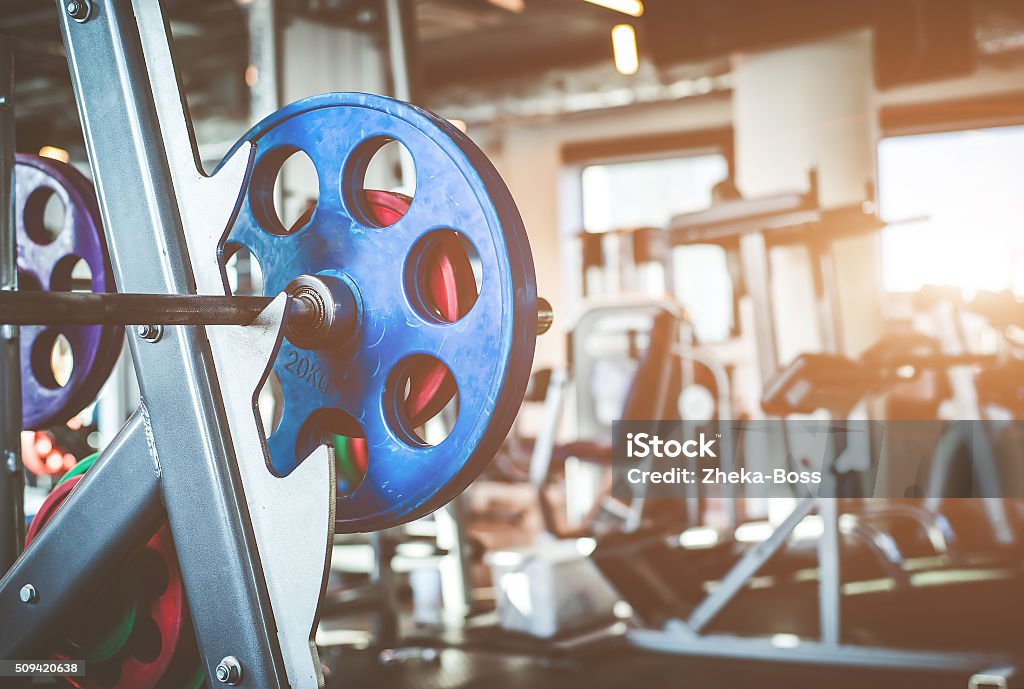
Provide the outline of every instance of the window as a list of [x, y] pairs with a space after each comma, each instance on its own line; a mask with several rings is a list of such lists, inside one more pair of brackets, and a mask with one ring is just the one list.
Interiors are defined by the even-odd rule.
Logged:
[[886, 228], [882, 235], [883, 285], [890, 292], [913, 292], [928, 284], [955, 286], [968, 291], [1011, 289], [1020, 294], [1024, 287], [1024, 127], [1018, 126], [894, 137], [885, 139], [879, 145], [879, 197], [881, 218], [888, 222], [927, 217], [921, 220]]
[[583, 226], [587, 232], [606, 232], [611, 230], [642, 226], [665, 227], [672, 216], [682, 213], [703, 210], [711, 206], [711, 189], [727, 176], [728, 164], [724, 155], [715, 153], [638, 161], [588, 165], [582, 172]]
[[673, 254], [675, 283], [674, 288], [677, 299], [682, 303], [691, 317], [695, 335], [700, 342], [722, 342], [728, 340], [733, 329], [734, 303], [733, 287], [728, 267], [726, 252], [722, 247], [711, 245], [676, 246]]
[[[704, 210], [712, 206], [712, 188], [728, 176], [728, 160], [722, 153], [704, 153], [626, 162], [588, 165], [582, 171], [583, 224], [587, 232], [596, 233], [639, 227], [667, 228], [673, 215]], [[683, 246], [672, 250], [673, 285], [665, 285], [663, 274], [644, 288], [652, 294], [661, 294], [667, 287], [692, 316], [696, 335], [701, 341], [721, 341], [729, 336], [733, 311], [732, 288], [723, 249], [712, 246]]]

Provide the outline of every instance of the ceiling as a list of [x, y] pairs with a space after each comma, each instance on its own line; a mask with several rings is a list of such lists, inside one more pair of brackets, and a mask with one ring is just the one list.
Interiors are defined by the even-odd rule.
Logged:
[[[456, 84], [481, 80], [486, 82], [556, 66], [583, 65], [608, 58], [608, 31], [620, 15], [579, 0], [522, 0], [526, 11], [514, 12], [499, 6], [516, 7], [515, 0], [416, 0], [416, 27], [419, 37], [414, 68], [419, 98], [428, 102], [432, 94]], [[246, 12], [235, 0], [165, 0], [175, 41], [176, 59], [195, 119], [220, 119], [247, 120], [248, 98], [243, 76], [248, 59]], [[14, 37], [18, 55], [16, 75], [16, 106], [19, 149], [36, 150], [43, 144], [58, 142], [66, 148], [80, 144], [77, 117], [59, 32], [56, 3], [37, 0], [3, 0], [0, 4], [0, 30]], [[283, 18], [304, 17], [370, 32], [381, 31], [380, 0], [280, 0]]]
[[[654, 78], [667, 82], [672, 69], [761, 44], [799, 40], [853, 26], [882, 22], [892, 30], [896, 56], [931, 19], [923, 9], [943, 6], [967, 13], [970, 43], [966, 56], [950, 69], [968, 69], [978, 60], [1019, 59], [1024, 52], [1024, 4], [1016, 0], [810, 0], [645, 0], [648, 11], [637, 24], [642, 52], [654, 66]], [[609, 29], [624, 16], [580, 0], [415, 0], [418, 41], [413, 52], [417, 99], [430, 107], [452, 92], [490, 92], [510, 82], [544, 78], [611, 63]], [[178, 63], [195, 119], [246, 121], [248, 98], [243, 76], [248, 59], [246, 15], [236, 0], [163, 0], [171, 18]], [[1, 0], [0, 30], [14, 36], [18, 53], [16, 105], [19, 149], [32, 150], [45, 143], [77, 144], [80, 134], [58, 30], [56, 2], [43, 0]], [[381, 31], [380, 0], [279, 0], [283, 20], [298, 16], [372, 32]], [[913, 10], [909, 15], [886, 12], [896, 6]], [[917, 63], [934, 63], [913, 54]]]

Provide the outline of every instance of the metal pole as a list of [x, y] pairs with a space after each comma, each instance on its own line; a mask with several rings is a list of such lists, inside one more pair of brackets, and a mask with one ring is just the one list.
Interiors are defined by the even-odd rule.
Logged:
[[470, 612], [472, 597], [472, 583], [470, 579], [472, 564], [470, 557], [468, 531], [469, 508], [465, 494], [461, 494], [434, 514], [437, 530], [437, 545], [448, 553], [440, 558], [441, 595], [444, 623], [462, 624]]
[[824, 530], [818, 542], [819, 574], [819, 608], [820, 640], [825, 645], [838, 645], [841, 640], [841, 582], [839, 516], [838, 498], [831, 498], [819, 498], [817, 502], [818, 512], [822, 520]]
[[[396, 99], [407, 102], [414, 102], [416, 97], [415, 82], [412, 76], [412, 66], [415, 48], [415, 7], [412, 0], [385, 0], [388, 57], [390, 69], [392, 93]], [[400, 160], [402, 184], [411, 189], [415, 173], [414, 163], [410, 155], [403, 151]]]
[[369, 540], [374, 552], [374, 567], [371, 577], [380, 596], [374, 624], [375, 643], [382, 648], [388, 648], [397, 644], [399, 631], [398, 608], [395, 575], [392, 566], [392, 561], [395, 551], [395, 545], [388, 531], [386, 531], [370, 533]]
[[[0, 324], [29, 325], [189, 325], [193, 326], [250, 325], [274, 302], [275, 297], [159, 294], [33, 292], [11, 292], [0, 289]], [[341, 298], [331, 303], [307, 292], [290, 291], [284, 316], [290, 333], [308, 337], [322, 331], [330, 331], [331, 337], [343, 337], [345, 328], [355, 328], [356, 308], [354, 301]], [[547, 332], [553, 321], [554, 315], [546, 300], [539, 298], [537, 336]]]
[[414, 88], [410, 70], [411, 58], [409, 53], [410, 43], [411, 23], [414, 19], [415, 8], [411, 0], [385, 0], [386, 16], [387, 44], [393, 95], [396, 99], [409, 102], [414, 98]]
[[254, 0], [247, 7], [250, 70], [248, 79], [250, 91], [250, 118], [252, 123], [256, 123], [281, 107], [279, 58], [280, 52], [280, 33], [278, 29], [276, 0]]
[[[249, 88], [249, 108], [250, 124], [255, 124], [281, 107], [281, 57], [282, 39], [277, 20], [277, 0], [253, 0], [247, 7], [247, 23], [249, 43], [249, 65], [247, 73], [247, 81]], [[243, 251], [236, 254], [239, 293], [249, 293], [253, 292], [252, 264], [249, 254]], [[287, 173], [282, 169], [280, 183], [274, 186], [274, 202], [277, 208], [282, 208], [284, 191], [287, 184]]]
[[841, 315], [841, 306], [838, 291], [834, 245], [830, 242], [817, 244], [809, 248], [814, 279], [815, 298], [819, 330], [824, 351], [831, 353], [842, 353], [844, 347]]
[[[33, 292], [0, 294], [0, 323], [12, 323], [22, 325], [83, 325], [100, 324], [123, 325], [251, 325], [273, 301], [274, 297], [147, 294]], [[287, 320], [293, 326], [313, 325], [318, 317], [314, 303], [301, 298], [291, 298], [288, 303]]]
[[[21, 552], [24, 536], [23, 492], [24, 478], [20, 455], [20, 436], [22, 421], [19, 338], [18, 327], [0, 324], [0, 392], [3, 402], [0, 418], [0, 573], [6, 572]], [[14, 61], [13, 41], [6, 36], [0, 34], [0, 292], [17, 290], [16, 242], [14, 216]]]
[[774, 309], [768, 248], [763, 233], [752, 233], [741, 236], [739, 250], [746, 289], [751, 298], [754, 312], [755, 335], [757, 339], [758, 369], [762, 387], [775, 376], [778, 371], [777, 335], [774, 323]]

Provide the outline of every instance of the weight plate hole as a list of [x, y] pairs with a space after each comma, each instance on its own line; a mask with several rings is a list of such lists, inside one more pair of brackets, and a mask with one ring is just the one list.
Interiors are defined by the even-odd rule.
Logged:
[[159, 657], [162, 649], [162, 636], [159, 628], [155, 621], [149, 618], [143, 618], [138, 623], [133, 633], [132, 644], [132, 656], [144, 664], [152, 663]]
[[43, 387], [53, 390], [60, 389], [67, 385], [71, 378], [74, 368], [74, 356], [70, 341], [61, 333], [55, 330], [46, 330], [38, 336], [33, 344], [30, 356], [33, 375]]
[[433, 230], [416, 242], [406, 261], [404, 277], [405, 287], [410, 303], [420, 316], [428, 321], [442, 323], [453, 323], [468, 313], [475, 303], [482, 287], [482, 270], [479, 255], [472, 243], [462, 234], [450, 229]]
[[47, 187], [39, 187], [30, 194], [26, 201], [24, 212], [24, 226], [30, 239], [38, 244], [44, 245], [53, 242], [66, 226], [66, 211], [64, 203], [55, 190]]
[[[392, 225], [404, 216], [405, 211], [394, 210], [385, 214], [374, 208], [365, 195], [367, 190], [381, 190], [401, 194], [409, 198], [414, 196], [416, 185], [415, 165], [408, 149], [398, 140], [383, 136], [369, 139], [358, 145], [349, 158], [344, 171], [342, 180], [343, 198], [350, 211], [359, 222], [370, 227], [382, 228]], [[403, 179], [403, 172], [407, 172], [409, 179]]]
[[299, 231], [309, 223], [317, 206], [319, 185], [316, 167], [308, 155], [297, 147], [281, 147], [267, 153], [259, 162], [253, 176], [251, 202], [258, 221], [265, 230], [275, 235], [287, 235]]
[[143, 588], [144, 598], [151, 601], [160, 597], [167, 589], [170, 575], [167, 562], [161, 552], [149, 547], [145, 547], [137, 554], [138, 568]]
[[301, 461], [320, 445], [326, 445], [332, 450], [336, 465], [336, 476], [339, 496], [351, 495], [361, 483], [366, 473], [368, 464], [368, 450], [364, 430], [354, 417], [339, 409], [328, 408], [318, 410], [309, 416], [299, 432], [296, 449], [297, 459]]
[[229, 288], [232, 295], [239, 296], [262, 296], [264, 292], [264, 283], [262, 267], [258, 259], [248, 248], [240, 244], [230, 243], [225, 245], [224, 252], [226, 259], [225, 265]]
[[42, 290], [42, 285], [38, 277], [33, 273], [22, 270], [19, 267], [18, 272], [18, 291], [38, 291]]
[[50, 291], [71, 292], [92, 292], [92, 272], [88, 262], [76, 255], [68, 255], [56, 263], [50, 278]]
[[457, 420], [459, 408], [459, 397], [457, 383], [449, 368], [435, 357], [423, 354], [418, 354], [406, 358], [391, 371], [385, 390], [385, 408], [389, 422], [397, 436], [410, 445], [416, 447], [430, 447], [439, 445], [449, 436]]

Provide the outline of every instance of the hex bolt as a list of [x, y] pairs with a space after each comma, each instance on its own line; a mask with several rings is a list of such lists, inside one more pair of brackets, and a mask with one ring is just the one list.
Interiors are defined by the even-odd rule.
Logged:
[[91, 13], [91, 5], [89, 0], [68, 0], [65, 5], [66, 13], [73, 19], [78, 22], [85, 22], [89, 17]]
[[39, 596], [35, 587], [31, 584], [25, 584], [20, 590], [20, 599], [23, 603], [30, 604], [34, 604], [38, 602]]
[[138, 336], [144, 340], [151, 343], [156, 343], [162, 338], [163, 332], [163, 325], [139, 325], [136, 329]]
[[215, 673], [219, 682], [230, 685], [236, 685], [240, 683], [242, 675], [242, 666], [236, 657], [232, 656], [228, 656], [221, 660], [216, 669]]

